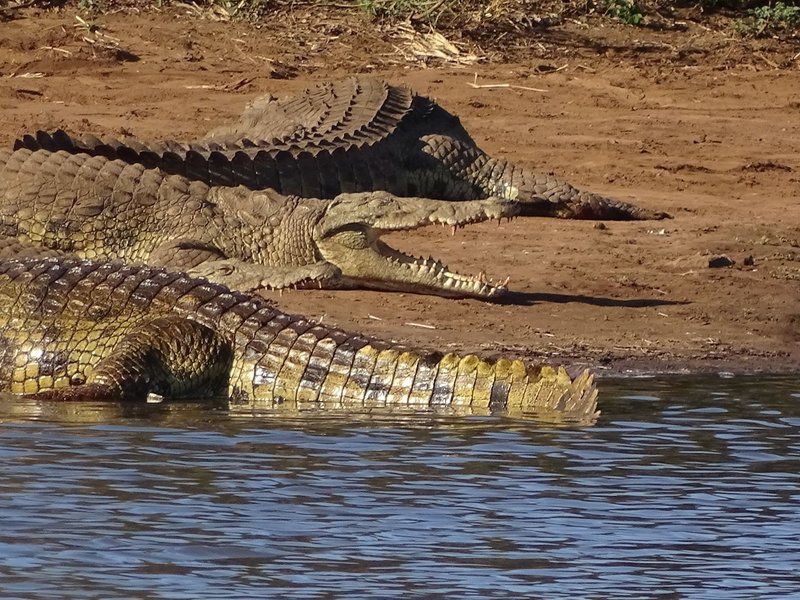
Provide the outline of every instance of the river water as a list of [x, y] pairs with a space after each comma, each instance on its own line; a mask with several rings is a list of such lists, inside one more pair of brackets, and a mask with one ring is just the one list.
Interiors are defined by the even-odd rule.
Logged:
[[235, 416], [222, 409], [187, 404], [147, 406], [132, 411], [83, 404], [48, 410], [2, 400], [0, 410], [0, 598], [186, 598], [452, 597], [456, 598], [561, 597], [713, 598], [800, 597], [800, 378], [732, 378], [708, 377], [601, 381], [601, 419], [590, 428], [537, 428], [526, 422], [495, 417], [311, 415], [307, 417]]

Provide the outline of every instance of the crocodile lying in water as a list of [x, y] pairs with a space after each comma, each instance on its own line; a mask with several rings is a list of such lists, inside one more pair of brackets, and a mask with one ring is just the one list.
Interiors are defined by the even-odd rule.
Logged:
[[645, 219], [666, 217], [665, 213], [653, 212], [578, 189], [560, 180], [485, 154], [462, 126], [459, 119], [428, 98], [372, 78], [356, 77], [312, 87], [294, 98], [279, 101], [269, 95], [254, 101], [235, 123], [218, 128], [197, 142], [147, 142], [130, 139], [73, 138], [61, 130], [51, 134], [41, 131], [17, 140], [15, 148], [58, 150], [86, 153], [142, 164], [213, 185], [244, 185], [252, 189], [272, 188], [281, 193], [307, 197], [332, 198], [341, 193], [383, 190], [399, 196], [418, 196], [446, 200], [473, 200], [494, 196], [521, 201], [523, 215], [607, 219]]
[[467, 407], [476, 412], [502, 411], [560, 420], [591, 422], [596, 416], [596, 389], [588, 371], [572, 381], [563, 369], [528, 365], [518, 360], [486, 360], [473, 355], [427, 353], [333, 329], [300, 317], [282, 313], [264, 299], [179, 273], [116, 262], [95, 262], [66, 257], [0, 259], [0, 390], [45, 400], [145, 401], [152, 394], [167, 398], [230, 397], [230, 402], [255, 408], [338, 409]]
[[507, 200], [491, 199], [459, 203], [417, 198], [399, 199], [385, 192], [344, 194], [328, 201], [278, 195], [273, 191], [252, 191], [242, 187], [214, 187], [155, 169], [98, 156], [22, 149], [14, 152], [0, 151], [0, 234], [28, 244], [73, 253], [82, 258], [118, 259], [163, 266], [200, 275], [240, 290], [305, 286], [337, 288], [359, 287], [435, 294], [452, 297], [498, 298], [506, 292], [505, 284], [494, 284], [482, 275], [473, 277], [452, 272], [440, 261], [410, 257], [381, 241], [383, 233], [440, 224], [456, 228], [471, 223], [516, 215], [518, 204]]

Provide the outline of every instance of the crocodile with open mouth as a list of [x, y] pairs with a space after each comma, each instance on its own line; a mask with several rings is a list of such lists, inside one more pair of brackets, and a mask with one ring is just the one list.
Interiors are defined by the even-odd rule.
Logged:
[[513, 201], [494, 198], [457, 203], [421, 198], [398, 198], [384, 191], [340, 194], [330, 201], [281, 195], [271, 190], [255, 191], [242, 187], [214, 187], [176, 175], [101, 156], [24, 149], [0, 152], [0, 236], [16, 239], [19, 244], [71, 253], [83, 258], [119, 259], [185, 271], [245, 291], [263, 288], [306, 287], [347, 288], [358, 287], [487, 299], [500, 298], [507, 290], [505, 283], [452, 272], [439, 260], [412, 257], [388, 246], [381, 238], [384, 233], [438, 224], [456, 228], [480, 221], [513, 217], [520, 209]]

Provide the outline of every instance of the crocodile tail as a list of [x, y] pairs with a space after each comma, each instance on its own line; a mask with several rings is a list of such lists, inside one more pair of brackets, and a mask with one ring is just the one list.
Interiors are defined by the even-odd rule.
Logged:
[[563, 367], [553, 367], [546, 365], [529, 365], [520, 360], [501, 358], [494, 362], [481, 359], [473, 355], [462, 357], [454, 357], [458, 362], [457, 372], [454, 376], [453, 402], [469, 401], [473, 409], [486, 407], [493, 412], [499, 411], [510, 416], [524, 416], [552, 422], [592, 423], [598, 417], [597, 405], [597, 392], [592, 374], [586, 371], [573, 380]]
[[15, 141], [13, 149], [46, 150], [53, 152], [63, 151], [73, 154], [83, 154], [106, 157], [110, 160], [122, 160], [130, 164], [140, 164], [146, 168], [159, 168], [171, 174], [184, 174], [184, 158], [191, 149], [190, 145], [174, 141], [144, 142], [131, 137], [120, 139], [109, 137], [100, 138], [90, 134], [79, 137], [73, 137], [61, 129], [52, 132], [38, 131], [33, 135], [27, 134]]
[[[393, 347], [377, 348], [367, 344], [356, 353], [340, 399], [393, 408], [430, 408], [477, 414], [498, 413], [551, 422], [588, 424], [597, 419], [597, 394], [592, 375], [586, 372], [573, 381], [563, 368], [527, 365], [523, 361], [501, 358], [495, 361], [486, 360], [474, 355], [466, 355], [433, 353], [425, 354]], [[327, 389], [323, 383], [321, 399], [330, 394], [336, 399], [339, 389]]]
[[32, 151], [41, 150], [46, 150], [51, 152], [64, 151], [75, 154], [82, 153], [107, 156], [109, 158], [117, 158], [116, 150], [125, 145], [121, 141], [114, 139], [103, 140], [92, 135], [87, 135], [81, 138], [73, 138], [63, 130], [59, 129], [53, 132], [38, 130], [32, 135], [26, 134], [14, 142], [14, 150], [27, 149]]
[[364, 160], [357, 148], [336, 147], [330, 151], [315, 147], [306, 152], [290, 144], [268, 148], [246, 146], [241, 149], [228, 149], [214, 142], [205, 142], [198, 144], [184, 144], [172, 141], [144, 142], [134, 139], [99, 138], [90, 135], [76, 138], [61, 130], [50, 133], [42, 131], [15, 140], [14, 149], [58, 151], [102, 157], [152, 169], [157, 168], [170, 175], [178, 175], [213, 186], [243, 186], [255, 190], [271, 188], [283, 194], [307, 197], [332, 198], [343, 191], [369, 190], [386, 177], [382, 163]]
[[143, 142], [133, 138], [101, 138], [91, 135], [74, 138], [61, 129], [54, 132], [37, 131], [34, 135], [27, 134], [15, 141], [14, 149], [45, 150], [52, 152], [64, 151], [73, 154], [85, 154], [91, 156], [101, 156], [110, 160], [119, 160], [134, 165], [138, 164], [148, 169], [158, 168], [168, 174], [180, 175], [196, 181], [201, 181], [209, 185], [246, 185], [252, 188], [257, 184], [244, 175], [237, 179], [237, 167], [241, 171], [240, 163], [229, 160], [226, 156], [217, 151], [204, 146], [201, 152], [190, 145], [172, 141], [152, 142]]
[[496, 361], [488, 361], [473, 355], [423, 353], [335, 331], [308, 331], [298, 333], [296, 325], [276, 336], [276, 341], [286, 338], [287, 351], [274, 353], [281, 356], [280, 372], [265, 363], [257, 364], [252, 372], [253, 380], [263, 384], [252, 386], [256, 404], [275, 408], [305, 410], [327, 409], [347, 411], [380, 409], [408, 411], [422, 409], [446, 410], [458, 413], [476, 414], [499, 413], [550, 422], [588, 424], [597, 419], [597, 394], [592, 375], [587, 372], [572, 380], [563, 368], [527, 365], [521, 361], [502, 358]]

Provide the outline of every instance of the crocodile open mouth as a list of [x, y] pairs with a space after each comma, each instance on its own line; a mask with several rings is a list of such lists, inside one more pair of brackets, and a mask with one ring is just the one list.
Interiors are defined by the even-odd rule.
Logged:
[[[408, 255], [379, 241], [375, 250], [385, 264], [381, 272], [386, 275], [377, 283], [376, 287], [388, 287], [400, 291], [428, 293], [449, 297], [472, 297], [488, 299], [500, 298], [508, 291], [507, 285], [510, 278], [496, 282], [489, 278], [482, 272], [475, 276], [451, 271], [447, 265], [432, 257], [425, 258]], [[361, 285], [372, 287], [367, 279], [358, 278]]]
[[432, 225], [444, 225], [454, 231], [469, 224], [491, 220], [510, 219], [516, 215], [518, 208], [515, 203], [495, 199], [457, 203], [444, 203], [440, 201], [413, 199], [402, 199], [409, 203], [392, 206], [392, 211], [384, 210], [379, 214], [342, 224], [325, 232], [317, 241], [317, 247], [323, 258], [341, 270], [343, 283], [347, 286], [464, 298], [496, 299], [502, 297], [507, 291], [508, 280], [495, 282], [482, 272], [476, 275], [466, 275], [452, 271], [442, 262], [433, 258], [414, 257], [390, 246], [380, 239], [385, 233], [406, 231]]

